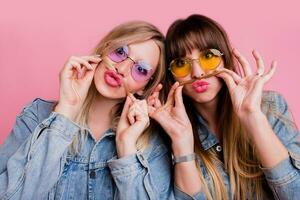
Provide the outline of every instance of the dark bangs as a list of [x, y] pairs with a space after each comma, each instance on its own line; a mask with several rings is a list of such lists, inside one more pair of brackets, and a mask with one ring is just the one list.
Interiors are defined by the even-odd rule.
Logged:
[[231, 61], [230, 57], [231, 57], [230, 48], [226, 33], [221, 26], [211, 19], [201, 15], [190, 15], [187, 19], [183, 20], [181, 19], [174, 22], [170, 27], [167, 33], [166, 40], [166, 55], [167, 67], [173, 59], [180, 57], [184, 57], [188, 54], [192, 52], [193, 49], [204, 50], [204, 49], [213, 48], [220, 50], [225, 56], [224, 60], [226, 65], [231, 64], [225, 61]]

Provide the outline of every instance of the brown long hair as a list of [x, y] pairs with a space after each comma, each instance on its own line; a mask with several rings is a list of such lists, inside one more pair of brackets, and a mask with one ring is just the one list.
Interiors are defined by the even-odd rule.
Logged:
[[[259, 166], [259, 162], [255, 152], [255, 148], [250, 142], [243, 130], [237, 117], [233, 110], [231, 99], [226, 84], [223, 85], [218, 95], [217, 112], [219, 113], [217, 126], [222, 136], [223, 153], [224, 163], [219, 159], [214, 150], [204, 150], [199, 139], [198, 133], [199, 129], [196, 115], [193, 110], [192, 101], [189, 97], [184, 96], [184, 102], [194, 130], [195, 146], [195, 151], [200, 157], [213, 184], [207, 184], [199, 167], [199, 171], [200, 177], [203, 183], [204, 189], [208, 199], [246, 199], [248, 195], [257, 199], [262, 199], [262, 194], [263, 174]], [[220, 50], [223, 54], [224, 67], [232, 70], [237, 71], [234, 59], [232, 53], [232, 48], [225, 30], [215, 21], [205, 16], [199, 15], [192, 15], [185, 19], [180, 19], [174, 22], [170, 27], [167, 33], [166, 40], [166, 63], [167, 67], [174, 58], [183, 57], [194, 49], [205, 50], [203, 49], [214, 48]], [[230, 183], [230, 190], [231, 191], [227, 191], [222, 177], [215, 163], [219, 163], [229, 175]], [[174, 80], [171, 73], [167, 73], [167, 79], [171, 84]], [[230, 192], [232, 196], [227, 195]]]

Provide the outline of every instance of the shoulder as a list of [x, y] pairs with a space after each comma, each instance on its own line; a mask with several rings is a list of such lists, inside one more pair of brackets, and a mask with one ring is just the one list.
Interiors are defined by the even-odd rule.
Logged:
[[286, 101], [282, 95], [277, 92], [271, 91], [265, 91], [263, 94], [262, 109], [264, 113], [265, 113], [272, 128], [276, 134], [284, 144], [288, 143], [289, 142], [299, 135], [299, 132], [293, 118], [291, 113], [289, 110], [288, 105]]
[[287, 112], [288, 112], [288, 105], [283, 95], [275, 91], [265, 91], [263, 92], [262, 101], [262, 107], [263, 111], [267, 114], [272, 114], [272, 111], [274, 114], [274, 112], [283, 114]]
[[280, 106], [281, 105], [285, 105], [287, 104], [285, 98], [284, 99], [283, 95], [276, 91], [266, 90], [267, 91], [263, 91], [263, 101], [273, 102]]
[[40, 98], [36, 98], [33, 100], [24, 107], [18, 117], [22, 119], [28, 119], [33, 121], [37, 123], [39, 123], [41, 122], [49, 116], [52, 111], [53, 108], [56, 103], [56, 101], [52, 101], [46, 100]]

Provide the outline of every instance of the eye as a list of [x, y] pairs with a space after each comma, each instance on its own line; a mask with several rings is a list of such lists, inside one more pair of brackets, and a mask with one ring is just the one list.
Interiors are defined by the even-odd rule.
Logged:
[[135, 69], [136, 67], [136, 71], [140, 74], [144, 76], [147, 76], [148, 74], [148, 70], [146, 69], [142, 66], [138, 64], [136, 64]]
[[212, 52], [208, 51], [207, 52], [206, 51], [204, 55], [206, 59], [211, 59], [214, 55]]
[[126, 52], [124, 47], [119, 47], [121, 48], [117, 48], [115, 51], [115, 52], [118, 56], [125, 57], [127, 56], [127, 52]]
[[185, 66], [186, 62], [182, 59], [178, 59], [174, 61], [176, 62], [175, 63], [176, 67], [180, 68]]

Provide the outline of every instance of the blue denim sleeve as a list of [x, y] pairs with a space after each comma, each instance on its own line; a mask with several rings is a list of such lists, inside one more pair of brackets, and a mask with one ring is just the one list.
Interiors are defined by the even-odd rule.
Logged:
[[197, 193], [192, 196], [191, 196], [186, 193], [182, 191], [175, 185], [174, 187], [174, 191], [175, 199], [178, 200], [206, 200], [206, 198], [205, 193], [201, 191]]
[[299, 199], [300, 193], [300, 137], [299, 132], [296, 127], [293, 120], [291, 115], [288, 109], [288, 105], [282, 96], [274, 92], [269, 92], [269, 96], [271, 97], [270, 106], [276, 106], [276, 110], [278, 113], [268, 115], [268, 119], [274, 131], [285, 146], [289, 152], [289, 157], [278, 164], [272, 168], [262, 168], [269, 185], [273, 192], [275, 198], [280, 199]]
[[49, 116], [39, 123], [39, 116], [40, 112], [43, 112], [44, 107], [38, 105], [40, 100], [35, 100], [33, 103], [26, 107], [21, 114], [17, 117], [15, 125], [4, 144], [0, 148], [0, 161], [1, 165], [0, 180], [0, 199], [42, 199], [57, 181], [62, 170], [64, 161], [63, 156], [72, 140], [73, 135], [80, 130], [78, 126], [61, 115], [54, 112], [51, 112]]
[[136, 154], [130, 155], [120, 159], [114, 158], [107, 163], [109, 167], [114, 180], [117, 186], [117, 199], [132, 200], [139, 199], [164, 200], [170, 200], [174, 199], [173, 185], [173, 181], [171, 179], [171, 163], [169, 151], [165, 145], [155, 140], [152, 144], [150, 148], [143, 152], [138, 151]]

